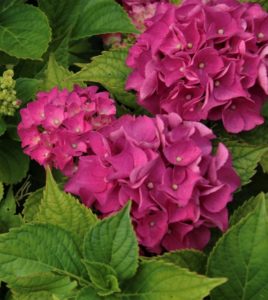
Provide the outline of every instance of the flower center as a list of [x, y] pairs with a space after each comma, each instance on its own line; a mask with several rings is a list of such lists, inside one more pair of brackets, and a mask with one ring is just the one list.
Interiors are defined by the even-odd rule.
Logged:
[[205, 65], [202, 61], [200, 64], [199, 62], [199, 67], [200, 69], [204, 69]]
[[178, 189], [178, 185], [174, 183], [173, 185], [172, 183], [172, 189], [175, 191], [179, 190]]
[[193, 48], [193, 44], [192, 43], [188, 43], [187, 46], [190, 50], [191, 49]]
[[258, 37], [259, 39], [263, 39], [264, 37], [264, 35], [261, 31], [259, 34], [258, 32]]
[[182, 157], [178, 156], [176, 158], [176, 162], [178, 162], [182, 161]]
[[150, 227], [154, 227], [155, 226], [155, 222], [153, 221], [152, 221], [149, 223]]
[[184, 67], [180, 67], [179, 70], [181, 72], [185, 71], [184, 70]]
[[188, 94], [185, 96], [186, 100], [191, 100], [192, 99], [192, 95], [190, 94]]
[[216, 80], [218, 81], [215, 81], [215, 85], [216, 87], [220, 86], [220, 81]]
[[148, 189], [153, 189], [154, 188], [154, 184], [151, 182], [150, 181], [147, 185]]
[[54, 125], [59, 125], [60, 123], [61, 122], [57, 119], [54, 119], [53, 121]]
[[180, 50], [182, 46], [181, 45], [179, 42], [176, 46], [176, 49], [179, 50]]
[[75, 143], [73, 143], [72, 146], [73, 149], [76, 149], [77, 148], [77, 144]]
[[221, 35], [225, 34], [224, 33], [224, 28], [223, 30], [222, 28], [218, 30], [218, 34]]
[[236, 110], [236, 105], [232, 104], [234, 105], [231, 105], [231, 110]]

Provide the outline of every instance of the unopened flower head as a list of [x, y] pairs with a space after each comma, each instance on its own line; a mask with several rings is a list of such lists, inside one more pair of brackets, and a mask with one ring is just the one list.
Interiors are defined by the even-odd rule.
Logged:
[[13, 78], [14, 74], [13, 70], [6, 70], [0, 78], [0, 116], [2, 115], [13, 116], [16, 110], [17, 110], [21, 103], [21, 101], [17, 99], [16, 95], [15, 86], [16, 82]]

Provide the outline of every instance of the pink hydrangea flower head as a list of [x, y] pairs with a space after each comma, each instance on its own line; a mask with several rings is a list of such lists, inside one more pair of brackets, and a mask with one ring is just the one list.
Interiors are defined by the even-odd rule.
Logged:
[[88, 134], [92, 131], [97, 131], [106, 126], [115, 118], [116, 111], [114, 102], [109, 96], [108, 92], [98, 92], [98, 87], [94, 86], [83, 88], [75, 86], [73, 91], [69, 92], [65, 89], [61, 91], [56, 87], [48, 92], [41, 92], [37, 94], [37, 99], [29, 104], [21, 110], [21, 121], [18, 127], [18, 133], [21, 139], [25, 153], [42, 165], [53, 165], [67, 175], [72, 173], [75, 167], [75, 160], [84, 153], [88, 153]]
[[[126, 88], [137, 92], [137, 102], [153, 114], [176, 112], [185, 120], [222, 120], [226, 130], [233, 133], [252, 129], [264, 121], [260, 113], [263, 102], [267, 99], [268, 91], [268, 65], [267, 61], [268, 53], [268, 13], [262, 9], [259, 4], [249, 3], [241, 3], [235, 0], [231, 1], [215, 0], [206, 1], [198, 0], [186, 0], [179, 6], [165, 3], [165, 8], [158, 6], [155, 15], [146, 22], [146, 29], [138, 38], [136, 44], [130, 49], [126, 64], [133, 69], [127, 81]], [[240, 124], [233, 124], [237, 118]]]
[[97, 210], [101, 216], [106, 216], [114, 213], [123, 207], [128, 200], [132, 201], [131, 215], [140, 245], [148, 251], [155, 253], [182, 248], [204, 248], [210, 239], [210, 228], [217, 227], [224, 232], [228, 226], [228, 218], [227, 205], [232, 199], [232, 194], [240, 184], [239, 178], [232, 167], [230, 154], [224, 144], [219, 144], [216, 154], [212, 154], [212, 141], [214, 136], [211, 130], [199, 122], [185, 121], [176, 113], [171, 113], [164, 115], [157, 115], [153, 118], [142, 116], [135, 117], [128, 115], [123, 116], [96, 132], [89, 132], [88, 145], [91, 150], [88, 155], [80, 157], [77, 171], [68, 181], [65, 190], [79, 196], [86, 205]]

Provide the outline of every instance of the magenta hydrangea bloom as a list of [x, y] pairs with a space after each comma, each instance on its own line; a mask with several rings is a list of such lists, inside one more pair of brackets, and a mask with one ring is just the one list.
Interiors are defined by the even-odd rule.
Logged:
[[133, 70], [128, 79], [126, 87], [138, 92], [138, 103], [153, 113], [163, 113], [176, 112], [185, 120], [199, 121], [204, 120], [222, 120], [223, 124], [227, 131], [234, 133], [251, 129], [264, 122], [260, 112], [264, 101], [268, 94], [268, 28], [268, 13], [263, 10], [259, 4], [253, 3], [241, 3], [235, 0], [186, 0], [179, 6], [168, 4], [158, 7], [155, 16], [146, 23], [147, 27], [144, 33], [139, 36], [137, 42], [130, 50], [127, 63]]
[[227, 149], [223, 144], [219, 144], [216, 154], [212, 154], [212, 140], [214, 136], [211, 130], [201, 123], [192, 121], [183, 121], [176, 112], [151, 118], [146, 116], [135, 117], [128, 115], [123, 116], [97, 132], [91, 131], [88, 140], [91, 151], [85, 156], [80, 157], [77, 171], [70, 179], [66, 185], [65, 190], [81, 197], [82, 201], [89, 207], [96, 209], [103, 216], [113, 214], [124, 206], [130, 198], [132, 202], [131, 215], [140, 245], [149, 251], [155, 253], [160, 253], [165, 250], [171, 250], [183, 248], [194, 248], [201, 249], [206, 246], [210, 238], [210, 229], [216, 227], [223, 231], [228, 227], [228, 218], [227, 205], [232, 199], [232, 194], [240, 184], [239, 178], [232, 167], [230, 155]]
[[61, 91], [56, 87], [48, 92], [41, 92], [37, 94], [37, 99], [27, 105], [27, 107], [21, 110], [21, 116], [22, 120], [18, 126], [18, 133], [21, 139], [23, 148], [25, 153], [42, 165], [50, 165], [59, 169], [66, 175], [71, 175], [75, 169], [75, 161], [79, 156], [88, 151], [88, 134], [92, 131], [97, 131], [111, 122], [115, 117], [116, 110], [114, 101], [109, 96], [108, 92], [97, 92], [98, 87], [92, 86], [85, 88], [75, 86], [73, 91], [69, 92], [65, 89]]

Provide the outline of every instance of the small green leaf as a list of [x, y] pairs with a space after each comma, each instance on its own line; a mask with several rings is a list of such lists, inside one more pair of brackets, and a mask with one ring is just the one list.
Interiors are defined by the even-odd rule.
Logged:
[[22, 280], [26, 277], [41, 273], [55, 272], [60, 275], [64, 275], [76, 280], [84, 284], [88, 284], [87, 278], [88, 278], [86, 270], [82, 263], [79, 249], [68, 232], [57, 226], [49, 224], [26, 224], [7, 233], [0, 235], [0, 280], [6, 282], [10, 285], [14, 285], [18, 286]]
[[37, 92], [41, 83], [41, 81], [36, 79], [30, 78], [20, 78], [16, 79], [16, 90], [18, 99], [22, 100], [24, 102], [22, 103], [26, 103], [30, 100], [32, 100], [34, 99]]
[[28, 156], [24, 155], [20, 146], [17, 142], [9, 140], [2, 139], [0, 142], [0, 181], [7, 184], [12, 184], [17, 183], [23, 179], [26, 175], [28, 170], [29, 164], [29, 160]]
[[72, 33], [72, 39], [76, 40], [95, 35], [98, 35], [106, 33], [115, 33], [119, 32], [124, 33], [139, 33], [135, 27], [131, 22], [129, 18], [123, 8], [113, 0], [92, 0], [90, 1], [84, 0], [80, 3], [83, 5], [79, 15], [75, 26]]
[[223, 276], [228, 278], [228, 282], [214, 290], [211, 295], [213, 300], [224, 300], [228, 299], [237, 300], [250, 300], [268, 299], [268, 237], [267, 210], [264, 198], [254, 212], [250, 214], [235, 225], [220, 239], [211, 253], [208, 262], [208, 272], [209, 276]]
[[246, 185], [250, 182], [250, 178], [257, 172], [255, 170], [263, 155], [268, 150], [268, 146], [261, 146], [251, 145], [246, 143], [242, 143], [237, 141], [226, 141], [225, 143], [231, 152], [232, 156], [233, 165], [241, 179], [242, 185]]
[[103, 52], [102, 55], [94, 57], [91, 63], [84, 66], [82, 70], [74, 75], [73, 76], [74, 79], [82, 81], [87, 81], [96, 82], [102, 84], [106, 89], [110, 91], [117, 100], [121, 103], [131, 108], [136, 108], [137, 106], [135, 98], [135, 95], [130, 93], [125, 90], [125, 85], [127, 77], [131, 70], [127, 67], [125, 62], [128, 54], [128, 49], [111, 49], [113, 50]]
[[4, 186], [2, 182], [0, 182], [0, 203], [3, 198], [4, 194]]
[[42, 188], [31, 193], [24, 203], [24, 208], [22, 212], [24, 219], [25, 222], [32, 222], [35, 218], [36, 220], [36, 216], [39, 211], [39, 207], [43, 196], [44, 189]]
[[208, 278], [178, 267], [171, 263], [167, 263], [162, 261], [153, 261], [143, 261], [140, 266], [136, 275], [122, 286], [122, 299], [127, 300], [166, 300], [170, 299], [191, 300], [201, 300], [208, 295], [211, 290], [217, 286], [225, 282], [227, 280], [220, 278]]
[[180, 250], [172, 252], [166, 253], [163, 255], [154, 257], [154, 259], [159, 260], [160, 260], [172, 263], [180, 267], [189, 269], [191, 271], [196, 272], [200, 274], [204, 274], [205, 272], [206, 261], [207, 259], [206, 255], [202, 252], [195, 250], [186, 249], [184, 250]]
[[232, 215], [229, 222], [231, 227], [237, 223], [242, 219], [247, 216], [255, 210], [258, 205], [260, 205], [261, 201], [265, 200], [265, 196], [264, 193], [261, 193], [256, 196], [257, 197], [252, 197], [241, 206], [236, 209]]
[[20, 215], [15, 215], [16, 213], [16, 201], [13, 194], [12, 188], [10, 186], [10, 188], [5, 199], [0, 202], [0, 231], [1, 233], [6, 232], [11, 228], [20, 226], [22, 223], [22, 219]]
[[92, 282], [97, 291], [98, 295], [103, 296], [107, 296], [116, 292], [120, 292], [119, 284], [117, 279], [117, 275], [114, 269], [110, 266], [102, 263], [96, 262], [92, 262], [85, 260], [83, 262], [85, 265], [87, 269], [90, 279]]
[[52, 176], [51, 172], [48, 167], [47, 170], [46, 185], [43, 198], [39, 207], [39, 212], [36, 216], [36, 220], [40, 222], [48, 223], [60, 226], [71, 233], [74, 240], [79, 247], [82, 247], [82, 242], [86, 233], [88, 232], [93, 225], [97, 223], [97, 219], [95, 215], [91, 211], [91, 210], [83, 205], [76, 199], [72, 196], [60, 190], [57, 184], [54, 180]]
[[105, 297], [99, 296], [95, 290], [91, 287], [85, 287], [79, 292], [76, 298], [76, 300], [103, 300], [101, 299], [110, 300], [120, 300], [121, 298], [122, 297], [117, 297], [117, 294], [116, 296], [110, 295]]
[[125, 208], [116, 215], [105, 219], [93, 227], [85, 237], [84, 246], [84, 257], [88, 260], [103, 263], [111, 266], [116, 272], [119, 279], [122, 280], [130, 278], [135, 274], [138, 264], [138, 247], [136, 237], [131, 222], [130, 215], [129, 217], [130, 203]]
[[6, 124], [3, 118], [0, 116], [0, 136], [4, 134], [7, 128]]
[[49, 42], [51, 38], [51, 31], [48, 22], [48, 20], [44, 13], [35, 6], [23, 4], [11, 6], [0, 13], [0, 49], [10, 55], [19, 58], [28, 59], [39, 59], [42, 55], [47, 50]]
[[48, 66], [46, 71], [45, 74], [45, 78], [43, 83], [42, 84], [42, 89], [47, 91], [52, 89], [52, 88], [56, 86], [61, 89], [66, 88], [69, 90], [73, 90], [73, 85], [78, 82], [71, 76], [72, 74], [73, 73], [58, 64], [55, 58], [54, 54], [51, 54], [49, 58]]

